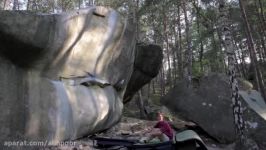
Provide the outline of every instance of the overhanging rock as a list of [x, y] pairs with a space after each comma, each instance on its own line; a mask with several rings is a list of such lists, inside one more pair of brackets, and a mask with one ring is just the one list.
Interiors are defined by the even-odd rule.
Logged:
[[147, 44], [139, 43], [136, 47], [136, 54], [133, 72], [127, 87], [124, 97], [124, 103], [129, 102], [134, 95], [141, 87], [150, 82], [153, 78], [157, 76], [161, 67], [163, 58], [163, 53], [162, 48], [158, 45], [151, 44]]

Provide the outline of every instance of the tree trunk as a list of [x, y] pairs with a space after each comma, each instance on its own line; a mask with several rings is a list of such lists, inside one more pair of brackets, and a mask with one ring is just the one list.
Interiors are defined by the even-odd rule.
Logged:
[[238, 49], [237, 52], [238, 57], [237, 58], [239, 59], [241, 68], [240, 70], [242, 71], [240, 71], [242, 75], [241, 76], [241, 77], [246, 78], [247, 77], [246, 74], [245, 61], [242, 55], [243, 55], [243, 52], [241, 54], [240, 51], [243, 51], [241, 46], [240, 47], [240, 42], [238, 47], [237, 42], [235, 36], [233, 37], [234, 39], [234, 44], [237, 48]]
[[138, 92], [138, 102], [140, 113], [140, 118], [145, 119], [147, 118], [147, 113], [146, 112], [148, 111], [145, 110], [144, 101], [142, 94], [142, 90], [140, 89]]
[[171, 71], [172, 73], [171, 68], [170, 54], [169, 47], [168, 35], [167, 28], [167, 24], [168, 26], [167, 21], [167, 16], [165, 11], [163, 10], [164, 17], [163, 24], [164, 33], [164, 37], [166, 44], [166, 52], [167, 56], [168, 72], [168, 76], [166, 77], [170, 77], [168, 79], [170, 89], [172, 86], [172, 80]]
[[[177, 79], [180, 74], [179, 72], [181, 67], [183, 67], [180, 64], [181, 59], [180, 58], [179, 42], [178, 35], [178, 30], [177, 32], [174, 25], [172, 30], [173, 30], [174, 41], [173, 44], [174, 42], [172, 49], [173, 47], [174, 65], [174, 84], [176, 84], [177, 80]], [[174, 21], [177, 22], [177, 20]]]
[[260, 9], [261, 11], [260, 10], [261, 18], [263, 22], [264, 31], [266, 31], [266, 21], [264, 13], [263, 5], [261, 0], [258, 0]]
[[163, 94], [164, 87], [163, 86], [163, 82], [162, 71], [161, 69], [159, 73], [160, 83], [160, 95], [161, 97], [165, 94]]
[[18, 0], [13, 0], [13, 6], [12, 10], [17, 10], [18, 2]]
[[[201, 35], [200, 26], [199, 20], [200, 18], [200, 14], [199, 10], [200, 9], [196, 9], [197, 18], [196, 21], [197, 25], [197, 29], [198, 35], [200, 39], [200, 46], [199, 55], [200, 69], [201, 74], [203, 71], [203, 61], [202, 63], [204, 49], [203, 47], [203, 43]], [[194, 0], [197, 1], [197, 7], [199, 8], [199, 0]]]
[[255, 47], [253, 39], [251, 32], [250, 25], [247, 19], [247, 18], [244, 6], [242, 2], [242, 0], [239, 0], [239, 3], [241, 11], [242, 16], [244, 21], [247, 39], [249, 51], [250, 51], [250, 55], [253, 66], [255, 73], [255, 74], [257, 81], [259, 89], [266, 102], [266, 97], [264, 89], [264, 84], [261, 72], [259, 66], [259, 62], [258, 64], [257, 59]]
[[246, 138], [245, 135], [245, 124], [243, 118], [243, 110], [241, 102], [239, 98], [238, 87], [238, 83], [236, 77], [235, 64], [234, 51], [234, 47], [232, 41], [233, 40], [230, 32], [230, 28], [229, 11], [227, 6], [226, 5], [225, 0], [219, 0], [219, 13], [220, 11], [219, 17], [221, 34], [223, 34], [224, 38], [223, 43], [224, 41], [225, 50], [228, 57], [228, 71], [230, 79], [230, 82], [232, 93], [231, 97], [233, 105], [233, 109], [234, 123], [236, 127], [238, 135], [240, 137], [242, 144]]
[[[202, 62], [203, 58], [203, 51], [204, 53], [203, 43], [201, 39], [200, 44], [200, 50], [199, 54], [200, 68], [201, 72], [205, 71], [203, 69], [203, 60]], [[200, 36], [200, 35], [199, 34], [199, 36]]]
[[177, 58], [178, 55], [177, 54], [178, 49], [176, 49], [176, 39], [177, 41], [176, 37], [176, 33], [175, 28], [172, 28], [173, 32], [173, 34], [171, 36], [171, 41], [172, 45], [171, 50], [172, 48], [173, 63], [173, 71], [172, 75], [173, 81], [173, 86], [176, 84], [177, 80], [177, 64], [178, 66], [177, 61], [178, 61]]
[[179, 51], [178, 54], [179, 52], [178, 60], [179, 76], [182, 80], [183, 76], [183, 61], [182, 46], [182, 39], [181, 24], [181, 16], [180, 12], [181, 14], [180, 7], [181, 7], [179, 4], [178, 9], [178, 19], [177, 21], [178, 27], [179, 45], [178, 43], [179, 47]]
[[244, 75], [245, 73], [245, 78], [249, 77], [248, 76], [247, 73], [248, 75], [247, 70], [246, 64], [245, 60], [244, 49], [243, 49], [241, 41], [239, 43], [239, 47], [241, 51], [241, 58], [243, 67]]
[[31, 1], [29, 0], [27, 2], [27, 6], [26, 10], [29, 10]]
[[55, 9], [56, 5], [56, 1], [53, 1], [52, 8], [54, 14], [56, 9], [56, 7]]
[[150, 95], [151, 91], [150, 93], [151, 89], [151, 82], [149, 82], [148, 85], [147, 97], [149, 100], [150, 97]]
[[155, 85], [155, 79], [153, 79], [152, 82], [152, 86], [153, 94], [156, 94]]
[[263, 56], [263, 62], [266, 62], [266, 47], [265, 42], [262, 36], [260, 34], [260, 39], [262, 47], [263, 52], [262, 50]]
[[264, 38], [266, 34], [266, 31], [263, 29], [265, 29], [264, 25], [266, 24], [262, 21], [264, 20], [263, 17], [264, 15], [261, 15], [261, 13], [263, 14], [263, 12], [259, 10], [262, 8], [259, 8], [258, 4], [256, 2], [256, 14], [258, 21], [259, 19], [259, 24], [258, 26], [259, 30], [258, 37], [259, 35], [261, 45], [263, 50], [262, 53], [264, 54], [263, 61], [266, 61], [266, 49], [265, 40]]
[[[236, 36], [235, 32], [232, 31], [232, 36], [233, 40], [232, 38], [233, 41], [232, 41], [235, 48], [234, 47], [235, 51], [235, 61], [237, 62], [235, 62], [237, 66], [236, 65], [237, 69], [237, 70], [241, 78], [245, 77], [244, 76], [242, 68], [242, 60], [240, 56], [239, 48], [236, 41]], [[238, 63], [238, 59], [240, 63], [239, 65]]]
[[237, 59], [237, 55], [235, 51], [234, 55], [235, 59], [236, 68], [237, 72], [236, 70], [236, 77], [237, 75], [238, 74], [242, 77], [241, 73], [241, 69], [239, 67]]
[[191, 86], [192, 76], [192, 50], [191, 35], [189, 27], [190, 25], [189, 26], [189, 21], [187, 15], [186, 3], [184, 2], [182, 6], [183, 6], [183, 9], [185, 18], [185, 22], [186, 28], [185, 27], [186, 35], [187, 49], [185, 55], [186, 53], [186, 62], [184, 70], [185, 75], [184, 73], [184, 75], [186, 78], [188, 88], [189, 87]]
[[160, 82], [161, 92], [161, 96], [164, 96], [165, 94], [165, 81], [164, 77], [165, 79], [164, 72], [164, 67], [162, 64], [162, 67], [160, 71]]
[[263, 36], [259, 35], [260, 36], [261, 46], [262, 44], [262, 49], [263, 51], [262, 50], [263, 56], [263, 61], [266, 62], [266, 47], [265, 42]]
[[259, 56], [259, 60], [260, 62], [264, 62], [264, 55], [262, 47], [260, 47], [260, 45], [261, 45], [259, 41], [255, 41], [257, 42], [256, 45], [259, 45], [257, 47], [257, 51]]
[[135, 15], [136, 25], [136, 37], [137, 43], [140, 39], [139, 30], [140, 32], [139, 27], [139, 16], [138, 12], [139, 6], [139, 0], [136, 0], [136, 4], [134, 4], [135, 6], [134, 15], [135, 13], [134, 17]]
[[5, 10], [6, 2], [8, 0], [4, 0], [3, 6], [3, 10]]
[[222, 56], [220, 61], [222, 62], [223, 68], [223, 72], [226, 73], [228, 69], [225, 62], [225, 58], [223, 52], [224, 54], [222, 47], [223, 47], [223, 43], [222, 40], [223, 42], [220, 31], [218, 30], [220, 29], [216, 29], [217, 34], [219, 42], [219, 47], [221, 53], [222, 53], [221, 57]]

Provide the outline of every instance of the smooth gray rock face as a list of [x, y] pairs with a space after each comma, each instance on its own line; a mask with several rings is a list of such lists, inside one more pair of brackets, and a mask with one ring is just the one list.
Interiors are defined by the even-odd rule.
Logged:
[[260, 93], [254, 90], [249, 90], [251, 91], [240, 91], [241, 100], [243, 101], [244, 111], [244, 118], [246, 122], [247, 132], [249, 136], [249, 138], [253, 140], [258, 146], [261, 150], [266, 150], [266, 105]]
[[37, 141], [41, 140], [53, 142], [74, 139], [110, 128], [113, 125], [118, 122], [121, 116], [123, 105], [122, 100], [129, 80], [133, 71], [134, 58], [135, 54], [135, 34], [134, 23], [123, 20], [121, 16], [113, 10], [100, 7], [93, 7], [93, 8], [66, 13], [49, 15], [41, 15], [17, 11], [0, 11], [0, 138], [1, 146], [5, 141], [12, 140], [32, 140]]
[[[172, 89], [169, 92], [166, 96], [161, 99], [162, 103], [172, 110], [176, 112], [181, 116], [196, 123], [210, 135], [214, 137], [222, 143], [229, 143], [234, 142], [236, 138], [233, 120], [232, 104], [230, 96], [231, 95], [229, 83], [229, 79], [226, 75], [220, 74], [212, 74], [204, 77], [199, 80], [198, 87], [192, 89], [188, 89], [185, 81], [177, 83], [177, 85]], [[255, 112], [252, 106], [242, 99], [241, 100], [244, 107], [244, 117], [248, 123], [248, 132], [249, 138], [252, 138], [261, 148], [265, 146], [265, 134], [266, 123], [264, 119], [259, 114]], [[243, 80], [239, 80], [239, 85], [240, 90], [249, 90], [253, 87], [250, 84]]]
[[212, 136], [216, 138], [221, 142], [226, 143], [233, 142], [235, 139], [235, 133], [233, 121], [233, 113], [231, 109], [230, 89], [224, 76], [218, 75], [215, 75], [206, 77], [200, 80], [199, 87], [192, 89], [188, 89], [185, 81], [178, 82], [175, 87], [169, 91], [165, 97], [163, 97], [162, 101], [166, 106], [175, 111], [183, 117], [196, 123], [206, 131]]
[[157, 45], [151, 44], [146, 45], [142, 43], [143, 44], [138, 43], [136, 49], [136, 56], [134, 64], [134, 69], [131, 77], [126, 90], [124, 97], [124, 103], [129, 102], [137, 91], [144, 85], [151, 81], [154, 77], [156, 77], [161, 67], [163, 58], [163, 52], [161, 47]]

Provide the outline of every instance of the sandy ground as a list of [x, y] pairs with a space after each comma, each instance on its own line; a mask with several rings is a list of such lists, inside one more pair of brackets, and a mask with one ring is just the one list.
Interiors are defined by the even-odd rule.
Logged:
[[[123, 118], [121, 122], [106, 132], [98, 135], [96, 136], [106, 137], [121, 138], [126, 139], [124, 138], [131, 139], [140, 139], [140, 137], [138, 136], [121, 136], [126, 133], [131, 135], [134, 133], [141, 133], [143, 129], [150, 127], [152, 127], [155, 123], [155, 121], [149, 121], [141, 120], [133, 118]], [[90, 150], [97, 149], [93, 147], [93, 140], [92, 140], [88, 137], [84, 138], [81, 138], [81, 139], [69, 142], [70, 143], [72, 144], [68, 145], [62, 145], [43, 148], [40, 149], [45, 150]], [[231, 144], [227, 145], [220, 144], [210, 139], [204, 135], [200, 135], [203, 140], [207, 146], [208, 150], [234, 150], [234, 148], [235, 144]], [[183, 128], [186, 124], [190, 124], [189, 123], [182, 121], [178, 121], [174, 123], [177, 125], [177, 128]]]

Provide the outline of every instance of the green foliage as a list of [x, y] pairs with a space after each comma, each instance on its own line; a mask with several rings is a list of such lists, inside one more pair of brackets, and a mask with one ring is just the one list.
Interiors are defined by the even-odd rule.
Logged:
[[[203, 71], [202, 73], [201, 66], [201, 65], [199, 61], [195, 62], [193, 62], [192, 73], [194, 77], [199, 77], [203, 75], [204, 73]], [[206, 65], [207, 64], [206, 60], [203, 60], [203, 65]]]
[[[188, 16], [191, 41], [192, 41], [193, 57], [193, 66], [192, 71], [194, 76], [202, 75], [207, 70], [217, 72], [224, 72], [224, 59], [223, 44], [220, 40], [221, 38], [218, 31], [219, 24], [218, 22], [219, 18], [217, 1], [213, 0], [191, 0], [187, 1], [183, 0], [94, 0], [94, 5], [100, 5], [113, 8], [120, 12], [124, 16], [135, 19], [139, 35], [138, 40], [160, 45], [164, 50], [164, 65], [167, 66], [167, 56], [169, 56], [171, 61], [172, 77], [180, 77], [178, 65], [183, 64], [181, 68], [185, 66], [184, 63], [186, 62], [185, 53], [187, 49], [187, 43], [186, 38], [183, 7], [186, 6]], [[262, 49], [263, 45], [261, 39], [266, 40], [265, 22], [263, 22], [262, 13], [266, 14], [266, 0], [260, 0], [262, 3], [262, 8], [260, 7], [259, 0], [245, 0], [245, 8], [248, 16], [248, 20], [251, 24], [252, 35], [256, 44], [258, 49]], [[66, 11], [81, 8], [88, 7], [87, 4], [92, 2], [92, 0], [57, 0], [57, 4], [55, 0], [41, 0], [27, 1], [23, 1], [28, 8], [28, 10], [47, 13], [61, 12], [56, 10]], [[238, 0], [231, 0], [229, 6], [230, 17], [232, 26], [231, 26], [233, 38], [232, 40], [236, 43], [236, 47], [243, 57], [249, 57], [249, 53], [247, 49], [245, 29], [239, 6]], [[174, 81], [171, 79], [167, 79], [171, 76], [166, 74], [168, 67], [165, 67], [164, 71], [166, 75], [162, 78], [166, 81]], [[178, 11], [180, 14], [180, 23], [178, 17]], [[178, 53], [182, 57], [182, 62], [179, 57]], [[240, 43], [242, 47], [240, 51], [239, 47]], [[169, 45], [165, 45], [167, 40]], [[178, 32], [180, 28], [181, 33]], [[169, 47], [168, 51], [165, 50]]]

